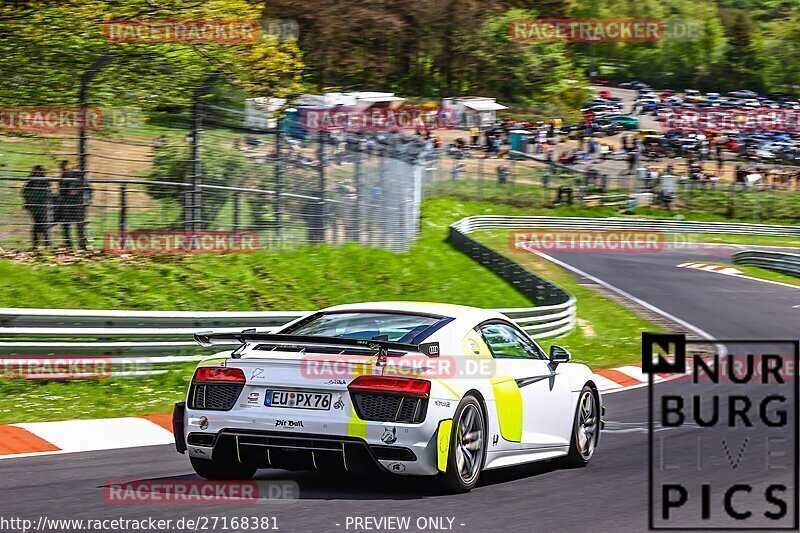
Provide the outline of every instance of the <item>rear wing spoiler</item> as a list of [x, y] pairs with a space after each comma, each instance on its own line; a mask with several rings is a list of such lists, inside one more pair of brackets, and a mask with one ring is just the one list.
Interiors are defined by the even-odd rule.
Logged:
[[[439, 357], [439, 342], [416, 344], [403, 343], [385, 340], [342, 338], [344, 337], [258, 333], [254, 330], [244, 330], [238, 333], [224, 333], [202, 332], [194, 335], [194, 340], [204, 347], [209, 347], [220, 344], [228, 345], [238, 343], [243, 345], [252, 342], [279, 347], [289, 345], [310, 348], [321, 347], [364, 348], [376, 350], [380, 358], [385, 359], [389, 350], [418, 353], [431, 357]], [[233, 353], [236, 358], [238, 350]]]

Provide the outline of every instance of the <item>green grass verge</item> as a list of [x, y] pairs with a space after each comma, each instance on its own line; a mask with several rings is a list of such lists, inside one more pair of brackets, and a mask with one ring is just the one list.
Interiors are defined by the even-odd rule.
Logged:
[[800, 287], [800, 278], [767, 269], [752, 266], [734, 265], [730, 265], [730, 266], [739, 270], [745, 275], [761, 279], [785, 283]]
[[252, 254], [169, 256], [129, 259], [110, 257], [56, 265], [48, 256], [30, 265], [4, 260], [0, 261], [0, 307], [34, 307], [112, 309], [213, 310], [310, 310], [337, 304], [375, 300], [423, 300], [489, 307], [530, 306], [529, 300], [488, 270], [477, 265], [446, 242], [447, 225], [468, 213], [462, 204], [444, 198], [426, 202], [422, 217], [420, 237], [408, 252], [398, 254], [379, 249], [354, 245], [305, 247]]
[[18, 379], [0, 379], [0, 424], [77, 419], [85, 419], [167, 413], [171, 411], [174, 403], [184, 399], [194, 365], [184, 365], [166, 374], [133, 378], [127, 377], [65, 381], [55, 381], [43, 382]]

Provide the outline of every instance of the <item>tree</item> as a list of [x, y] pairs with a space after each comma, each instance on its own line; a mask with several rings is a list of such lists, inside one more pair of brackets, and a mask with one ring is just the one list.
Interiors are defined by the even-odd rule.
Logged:
[[209, 72], [220, 71], [233, 83], [258, 94], [283, 94], [297, 91], [300, 86], [303, 66], [295, 43], [278, 43], [273, 36], [263, 35], [258, 41], [236, 44], [192, 44], [176, 43], [154, 44], [121, 44], [109, 42], [104, 35], [105, 22], [120, 20], [137, 21], [234, 19], [257, 19], [259, 12], [245, 0], [210, 0], [206, 2], [175, 0], [161, 0], [157, 3], [140, 0], [62, 0], [58, 2], [30, 0], [0, 8], [0, 32], [5, 36], [0, 42], [0, 74], [5, 82], [0, 89], [0, 103], [6, 107], [41, 105], [76, 105], [79, 79], [101, 55], [115, 58], [93, 80], [92, 103], [111, 106], [138, 100], [143, 95], [154, 96], [149, 102], [187, 101], [192, 99], [192, 89], [200, 85]]

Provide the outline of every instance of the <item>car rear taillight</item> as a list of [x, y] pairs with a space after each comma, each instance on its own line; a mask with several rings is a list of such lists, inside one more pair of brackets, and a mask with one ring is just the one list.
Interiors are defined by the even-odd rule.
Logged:
[[242, 370], [237, 368], [213, 367], [201, 367], [196, 370], [193, 378], [193, 382], [241, 383], [245, 383], [246, 379]]
[[349, 384], [348, 388], [351, 393], [378, 393], [399, 395], [418, 398], [428, 398], [430, 394], [431, 385], [430, 381], [410, 378], [398, 377], [374, 376], [368, 376], [364, 375], [358, 377]]

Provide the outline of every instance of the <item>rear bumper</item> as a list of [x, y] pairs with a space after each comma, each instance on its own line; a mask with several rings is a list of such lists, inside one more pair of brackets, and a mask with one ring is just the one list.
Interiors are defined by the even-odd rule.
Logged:
[[[204, 457], [234, 459], [262, 468], [276, 468], [294, 470], [318, 470], [340, 472], [359, 472], [380, 471], [396, 473], [405, 473], [408, 464], [418, 463], [419, 459], [412, 449], [400, 446], [371, 445], [361, 438], [302, 433], [286, 433], [274, 431], [224, 429], [215, 434], [192, 432], [186, 437], [190, 455]], [[393, 466], [400, 462], [404, 466]]]
[[187, 454], [195, 458], [228, 460], [240, 457], [243, 462], [250, 462], [264, 468], [277, 468], [303, 470], [353, 470], [376, 467], [395, 474], [412, 475], [435, 475], [437, 471], [437, 455], [436, 436], [440, 420], [451, 419], [456, 402], [439, 402], [432, 401], [424, 421], [417, 423], [366, 421], [346, 416], [344, 409], [334, 418], [330, 412], [290, 413], [283, 409], [238, 409], [226, 412], [185, 409], [182, 428]]

